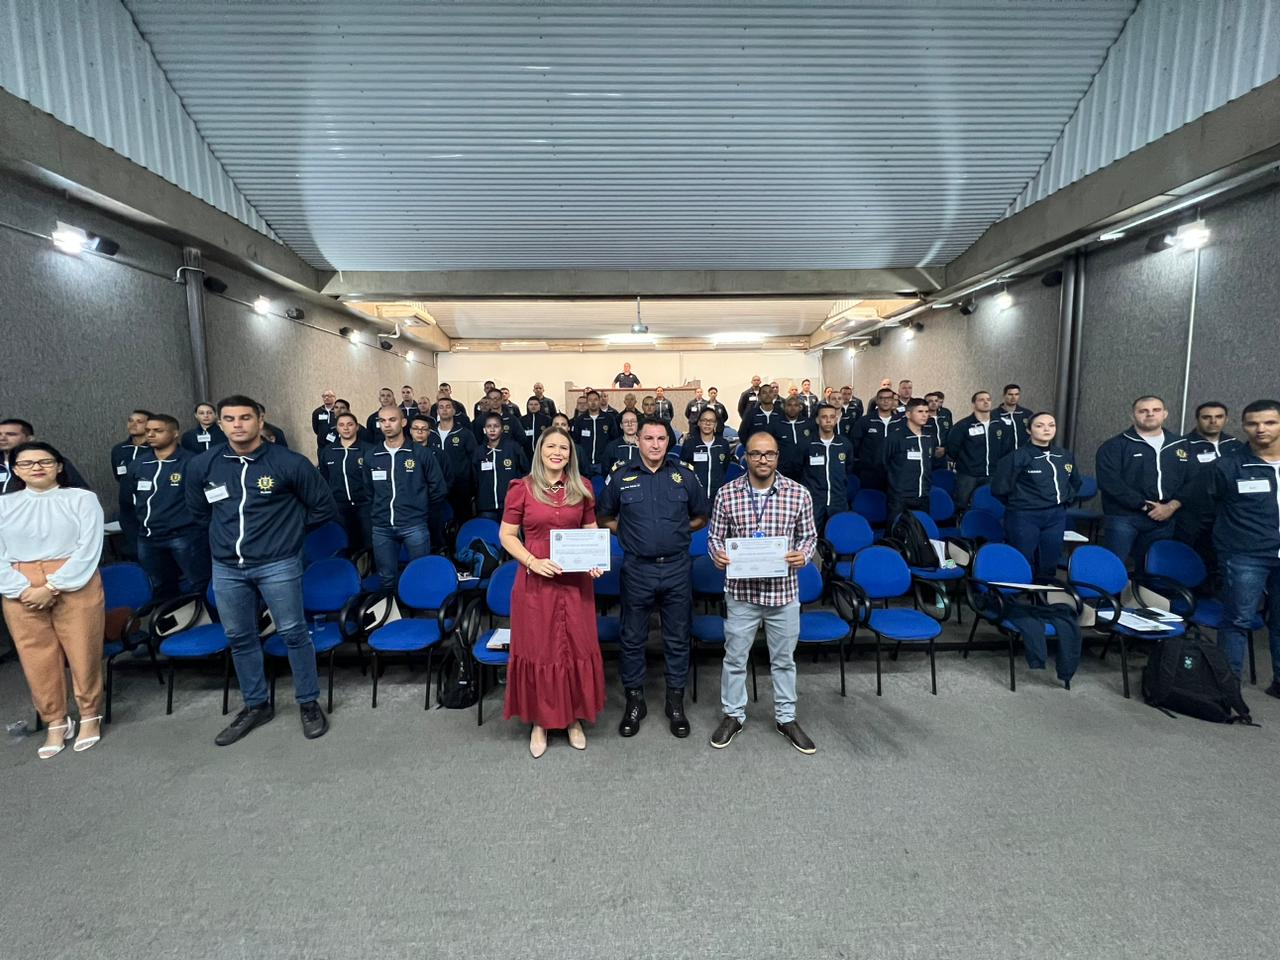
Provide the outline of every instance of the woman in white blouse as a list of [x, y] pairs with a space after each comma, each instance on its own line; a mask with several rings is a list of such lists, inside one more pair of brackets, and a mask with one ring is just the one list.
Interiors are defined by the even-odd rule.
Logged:
[[103, 538], [103, 511], [92, 491], [67, 487], [62, 456], [51, 445], [30, 441], [14, 448], [11, 464], [24, 489], [0, 497], [0, 593], [3, 597], [3, 612], [29, 686], [35, 708], [48, 727], [47, 741], [37, 752], [43, 760], [57, 755], [75, 734], [76, 724], [68, 715], [64, 660], [69, 665], [80, 718], [80, 732], [72, 749], [83, 752], [99, 741], [103, 693], [102, 662], [104, 627], [104, 593], [98, 570]]

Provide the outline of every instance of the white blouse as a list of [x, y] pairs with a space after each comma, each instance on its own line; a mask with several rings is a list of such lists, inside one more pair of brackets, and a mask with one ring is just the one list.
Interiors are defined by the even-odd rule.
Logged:
[[102, 551], [104, 514], [95, 494], [83, 489], [55, 487], [42, 493], [27, 489], [0, 496], [0, 595], [16, 599], [31, 585], [29, 580], [12, 567], [17, 562], [66, 559], [67, 563], [48, 577], [49, 584], [60, 591], [75, 591], [86, 585], [98, 567]]

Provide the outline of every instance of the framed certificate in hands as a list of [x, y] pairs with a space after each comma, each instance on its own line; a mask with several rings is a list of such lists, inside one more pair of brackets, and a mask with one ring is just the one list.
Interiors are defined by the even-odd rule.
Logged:
[[729, 557], [729, 564], [726, 570], [726, 579], [770, 579], [788, 576], [789, 570], [785, 557], [790, 544], [786, 537], [753, 537], [749, 538], [730, 538], [725, 541], [726, 552]]
[[608, 570], [611, 564], [610, 535], [606, 528], [593, 529], [577, 529], [553, 530], [551, 534], [551, 548], [550, 559], [565, 572], [586, 572], [596, 568]]

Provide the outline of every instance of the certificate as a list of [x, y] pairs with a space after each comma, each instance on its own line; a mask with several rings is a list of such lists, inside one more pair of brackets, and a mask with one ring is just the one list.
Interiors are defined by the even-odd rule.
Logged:
[[554, 530], [551, 535], [551, 560], [565, 572], [585, 572], [595, 568], [609, 570], [611, 563], [610, 537], [607, 528], [593, 529], [576, 529]]
[[725, 578], [734, 579], [769, 579], [787, 576], [789, 572], [785, 556], [789, 549], [789, 542], [787, 537], [761, 537], [757, 538], [730, 538], [725, 541], [726, 551], [730, 559]]

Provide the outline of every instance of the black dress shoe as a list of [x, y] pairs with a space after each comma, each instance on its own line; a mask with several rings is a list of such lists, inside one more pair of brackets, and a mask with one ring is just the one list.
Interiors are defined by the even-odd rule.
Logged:
[[816, 752], [816, 746], [795, 720], [786, 723], [778, 722], [776, 726], [777, 731], [782, 735], [799, 751], [809, 756]]
[[665, 713], [669, 720], [670, 731], [676, 738], [687, 738], [690, 733], [690, 725], [684, 710], [683, 697], [683, 691], [668, 691], [665, 703]]
[[647, 707], [642, 690], [628, 690], [626, 702], [622, 719], [619, 725], [619, 734], [624, 737], [630, 737], [636, 735], [640, 728], [641, 722], [647, 714]]
[[1264, 690], [1265, 694], [1276, 698], [1280, 698], [1280, 681], [1273, 680], [1271, 684]]
[[710, 739], [710, 744], [713, 748], [722, 749], [728, 746], [736, 735], [742, 728], [742, 722], [733, 717], [725, 715]]
[[329, 730], [329, 723], [323, 711], [319, 706], [318, 701], [310, 701], [300, 705], [302, 724], [305, 739], [316, 739], [324, 735]]
[[268, 702], [254, 707], [245, 707], [236, 716], [231, 723], [215, 737], [215, 745], [224, 746], [233, 744], [257, 727], [270, 721], [274, 715], [273, 709]]

